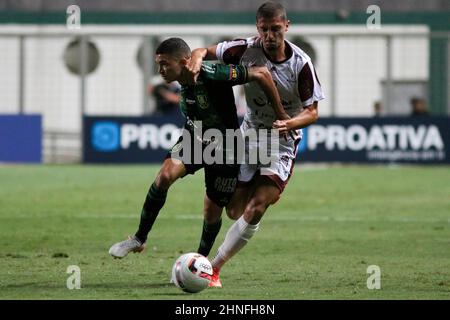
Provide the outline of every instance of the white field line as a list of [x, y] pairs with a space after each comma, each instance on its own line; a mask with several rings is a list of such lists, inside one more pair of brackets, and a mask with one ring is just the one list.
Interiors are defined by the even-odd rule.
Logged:
[[[308, 216], [293, 216], [279, 215], [273, 214], [275, 215], [267, 215], [263, 220], [276, 221], [288, 221], [311, 222], [341, 222], [345, 223], [362, 222], [369, 222], [373, 223], [380, 222], [409, 223], [450, 223], [450, 218], [444, 219], [408, 218], [383, 218], [373, 219], [354, 217], [330, 217], [326, 216], [322, 217]], [[139, 214], [119, 214], [115, 215], [107, 214], [103, 215], [94, 213], [92, 214], [80, 214], [67, 216], [47, 215], [0, 215], [0, 219], [26, 219], [30, 218], [49, 219], [59, 217], [69, 219], [73, 218], [78, 219], [133, 219], [138, 220], [140, 216]], [[157, 219], [202, 220], [202, 214], [183, 214], [167, 216], [163, 214], [160, 214]], [[226, 218], [225, 213], [222, 217]]]

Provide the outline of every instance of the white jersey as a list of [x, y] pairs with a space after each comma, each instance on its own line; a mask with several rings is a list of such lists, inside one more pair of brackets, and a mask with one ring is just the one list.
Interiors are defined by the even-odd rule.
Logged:
[[[240, 64], [248, 67], [255, 66], [266, 66], [270, 72], [277, 88], [285, 110], [290, 117], [295, 117], [306, 107], [324, 98], [320, 83], [310, 58], [305, 52], [290, 42], [286, 40], [286, 60], [279, 62], [272, 62], [264, 51], [261, 39], [257, 37], [220, 43], [217, 46], [216, 55], [219, 60], [226, 64]], [[277, 156], [271, 161], [269, 166], [264, 166], [258, 163], [245, 163], [241, 165], [238, 180], [242, 183], [250, 182], [257, 173], [267, 176], [273, 180], [282, 192], [287, 183], [292, 172], [296, 157], [297, 146], [302, 137], [302, 131], [297, 129], [297, 136], [291, 135], [286, 139], [278, 138], [278, 150], [271, 150], [272, 154]], [[258, 129], [263, 128], [270, 129], [277, 118], [268, 99], [257, 82], [250, 82], [244, 85], [247, 107], [241, 129], [244, 133], [248, 130], [253, 128]], [[256, 143], [248, 142], [245, 146], [246, 157], [259, 151], [255, 147], [260, 148], [260, 142], [256, 140]]]
[[[298, 115], [303, 109], [303, 107], [308, 106], [317, 101], [324, 99], [322, 89], [313, 65], [310, 58], [305, 52], [289, 41], [285, 40], [286, 46], [287, 59], [281, 62], [275, 62], [271, 61], [264, 51], [262, 41], [259, 37], [254, 37], [246, 39], [238, 40], [219, 43], [217, 46], [216, 55], [219, 60], [226, 64], [240, 64], [248, 67], [255, 66], [266, 66], [270, 72], [278, 90], [282, 103], [287, 114], [292, 117]], [[250, 82], [245, 85], [246, 102], [248, 107], [244, 119], [248, 127], [259, 128], [271, 128], [276, 116], [268, 99], [260, 87], [256, 82]]]

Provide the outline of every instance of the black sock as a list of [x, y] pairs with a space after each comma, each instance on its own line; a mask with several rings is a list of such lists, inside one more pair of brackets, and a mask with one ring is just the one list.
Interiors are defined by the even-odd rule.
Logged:
[[220, 230], [222, 222], [222, 221], [221, 217], [216, 223], [211, 224], [207, 224], [205, 220], [204, 219], [203, 226], [203, 230], [202, 232], [200, 244], [197, 252], [201, 254], [206, 257], [209, 253]]
[[141, 243], [145, 243], [148, 235], [161, 209], [164, 205], [166, 200], [167, 194], [167, 190], [160, 190], [154, 182], [149, 190], [145, 201], [142, 209], [140, 221], [139, 228], [135, 235]]

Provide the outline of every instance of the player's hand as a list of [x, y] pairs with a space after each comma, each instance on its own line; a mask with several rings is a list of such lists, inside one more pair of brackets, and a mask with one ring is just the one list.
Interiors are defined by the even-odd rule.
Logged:
[[298, 138], [298, 135], [296, 131], [291, 129], [290, 125], [288, 120], [276, 120], [273, 124], [273, 129], [277, 129], [279, 131], [279, 135], [285, 137], [283, 138], [287, 141], [288, 134], [293, 140], [295, 140]]
[[185, 66], [186, 78], [187, 82], [191, 85], [195, 84], [197, 78], [200, 73], [201, 67], [203, 60], [202, 56], [198, 54], [196, 54], [195, 49], [194, 51], [191, 58], [187, 63]]
[[275, 129], [277, 129], [279, 131], [280, 135], [285, 135], [289, 132], [287, 120], [275, 120], [277, 121], [273, 122], [272, 128]]

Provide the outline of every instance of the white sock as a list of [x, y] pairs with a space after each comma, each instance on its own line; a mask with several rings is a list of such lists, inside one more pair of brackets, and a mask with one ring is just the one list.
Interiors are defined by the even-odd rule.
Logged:
[[250, 239], [255, 233], [259, 227], [259, 223], [255, 225], [248, 224], [244, 219], [243, 214], [229, 229], [222, 245], [218, 248], [218, 252], [212, 262], [213, 267], [220, 269], [223, 265], [227, 261], [245, 246]]

